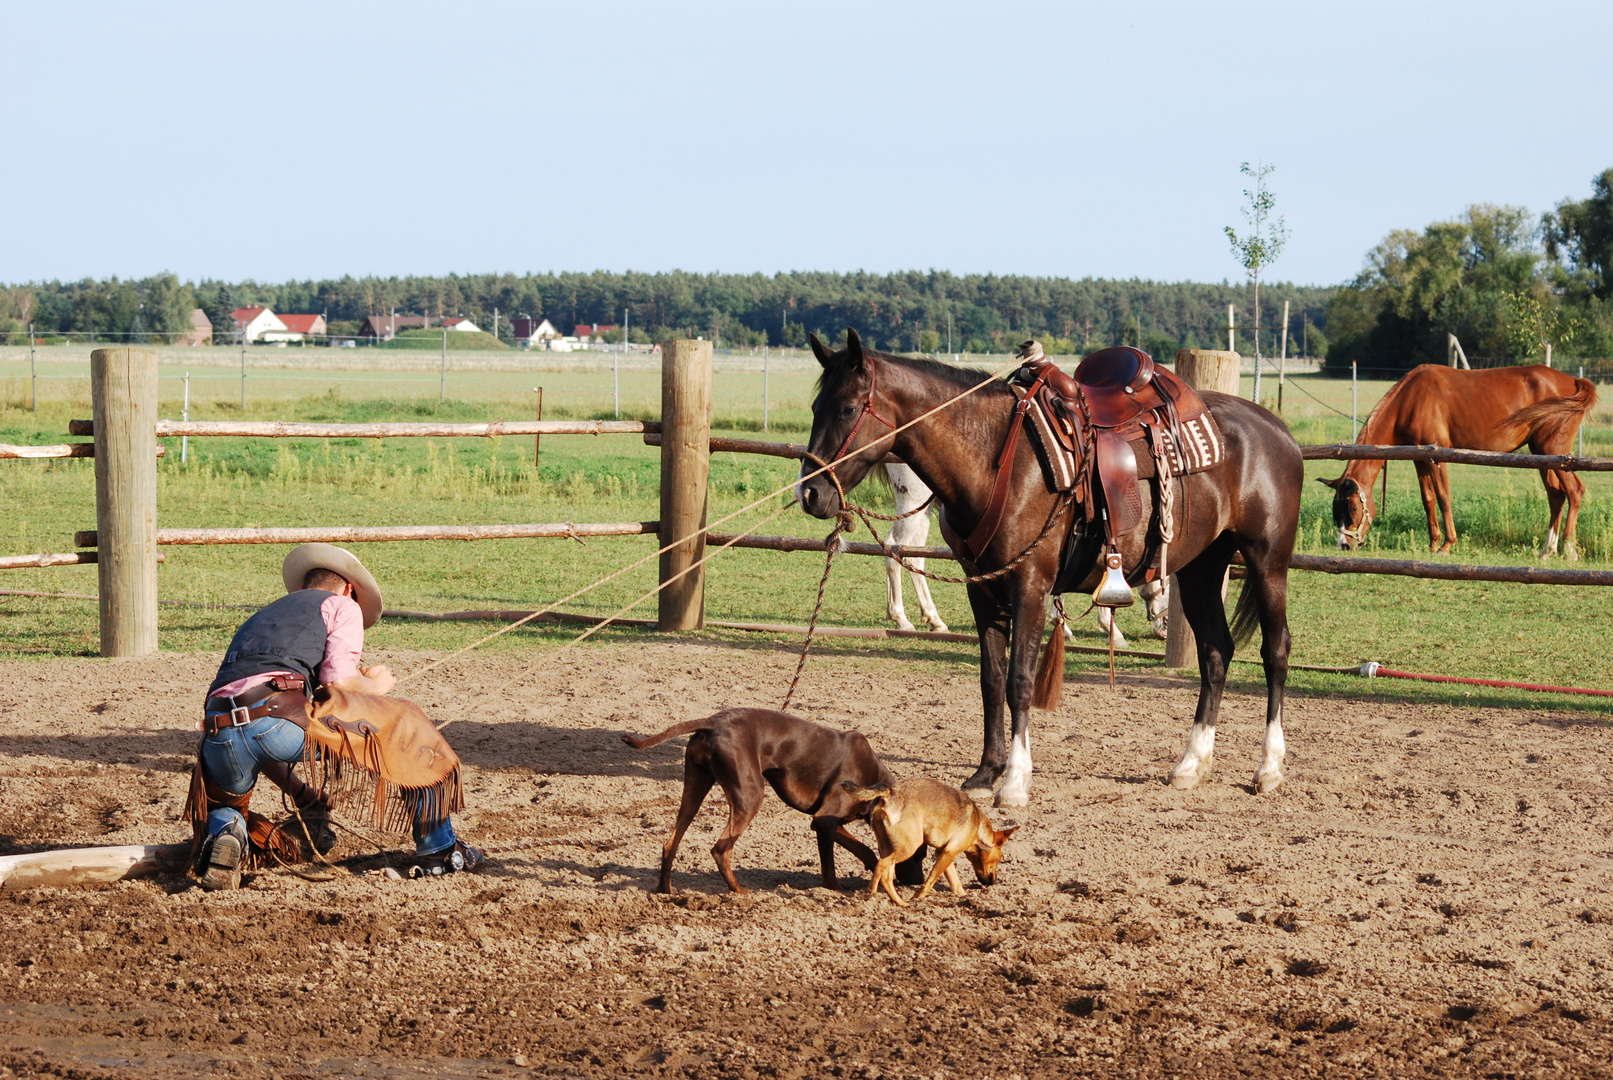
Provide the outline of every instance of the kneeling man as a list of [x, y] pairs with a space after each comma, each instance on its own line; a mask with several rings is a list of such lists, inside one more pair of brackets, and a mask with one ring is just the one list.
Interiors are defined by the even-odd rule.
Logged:
[[[380, 619], [383, 604], [376, 581], [349, 550], [316, 542], [295, 548], [283, 561], [286, 595], [254, 614], [236, 632], [207, 696], [201, 745], [186, 810], [194, 829], [195, 869], [205, 890], [237, 888], [243, 870], [275, 855], [289, 862], [298, 858], [297, 844], [278, 826], [247, 808], [258, 777], [264, 774], [285, 791], [297, 809], [292, 823], [322, 855], [336, 844], [329, 816], [333, 806], [361, 812], [375, 829], [412, 830], [419, 872], [432, 875], [480, 869], [485, 856], [456, 838], [449, 815], [464, 805], [458, 758], [423, 712], [411, 702], [387, 696], [397, 681], [384, 664], [360, 668], [364, 631]], [[306, 783], [291, 774], [296, 762], [304, 763]]]

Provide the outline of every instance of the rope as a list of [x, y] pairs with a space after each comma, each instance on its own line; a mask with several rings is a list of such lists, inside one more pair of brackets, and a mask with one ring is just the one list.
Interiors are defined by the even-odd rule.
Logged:
[[689, 536], [668, 544], [579, 590], [444, 656], [398, 678], [398, 686], [527, 623], [618, 578], [679, 545], [688, 542], [796, 487], [801, 482], [815, 478], [828, 470], [833, 477], [832, 468], [918, 424], [997, 381], [1001, 376], [1021, 365], [1017, 357], [1009, 364], [994, 371], [985, 379], [908, 422], [897, 427], [867, 446], [851, 450], [811, 473], [803, 475], [705, 526]]
[[[815, 607], [808, 625], [797, 667], [779, 711], [788, 711], [789, 707], [802, 676], [815, 635], [816, 628], [826, 596], [826, 589], [835, 557], [842, 548], [841, 537], [851, 527], [849, 516], [844, 510], [837, 518], [835, 527], [826, 539], [826, 558], [824, 571], [820, 581]], [[835, 479], [837, 490], [840, 483]], [[842, 497], [842, 507], [846, 505]]]

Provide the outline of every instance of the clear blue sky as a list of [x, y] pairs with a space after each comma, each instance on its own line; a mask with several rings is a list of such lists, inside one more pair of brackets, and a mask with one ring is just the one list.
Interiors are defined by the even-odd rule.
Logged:
[[1590, 177], [1613, 163], [1613, 3], [893, 4], [863, 3], [30, 3], [1, 8], [8, 152], [0, 173], [0, 282], [176, 271], [181, 277], [272, 280], [343, 275], [612, 269], [722, 271], [945, 269], [960, 272], [1211, 280], [1241, 276], [1220, 229], [1240, 223], [1241, 161], [1265, 160], [1293, 239], [1270, 276], [1308, 283], [1336, 283], [1356, 273], [1365, 251], [1393, 227], [1420, 227], [1481, 200], [1539, 210], [1588, 193]]

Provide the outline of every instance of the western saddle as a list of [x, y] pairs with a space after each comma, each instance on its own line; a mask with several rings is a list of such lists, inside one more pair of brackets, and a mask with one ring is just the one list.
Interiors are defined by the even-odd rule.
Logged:
[[[1107, 569], [1119, 571], [1118, 540], [1145, 520], [1149, 511], [1141, 492], [1140, 479], [1200, 470], [1206, 463], [1192, 459], [1183, 426], [1209, 423], [1202, 399], [1191, 387], [1140, 349], [1124, 346], [1105, 348], [1082, 359], [1071, 377], [1047, 359], [1038, 341], [1026, 341], [1018, 352], [1024, 363], [1009, 380], [1020, 399], [999, 461], [994, 491], [979, 525], [965, 541], [966, 556], [978, 558], [1001, 524], [1016, 444], [1026, 416], [1031, 415], [1050, 464], [1061, 453], [1073, 462], [1070, 484], [1089, 524], [1100, 510], [1094, 494], [1101, 487]], [[1129, 587], [1112, 573], [1124, 595], [1100, 587], [1100, 606], [1123, 606], [1132, 602]], [[1148, 471], [1140, 472], [1139, 446], [1147, 459]], [[1166, 525], [1160, 540], [1168, 545], [1173, 529]], [[1054, 467], [1055, 487], [1066, 489]], [[1159, 571], [1166, 572], [1162, 554]]]

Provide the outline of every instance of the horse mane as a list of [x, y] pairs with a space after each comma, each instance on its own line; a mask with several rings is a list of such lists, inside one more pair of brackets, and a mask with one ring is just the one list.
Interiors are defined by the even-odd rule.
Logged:
[[[961, 367], [927, 357], [893, 354], [865, 348], [865, 355], [877, 360], [890, 362], [938, 378], [962, 390], [971, 389], [979, 383], [986, 373], [977, 369]], [[820, 372], [814, 388], [814, 394], [821, 391], [824, 373]]]
[[1370, 444], [1372, 440], [1368, 438], [1368, 433], [1382, 413], [1397, 402], [1399, 396], [1417, 369], [1414, 370], [1395, 383], [1369, 412], [1362, 424], [1356, 443]]

